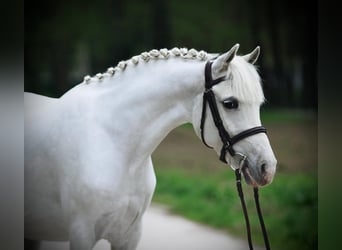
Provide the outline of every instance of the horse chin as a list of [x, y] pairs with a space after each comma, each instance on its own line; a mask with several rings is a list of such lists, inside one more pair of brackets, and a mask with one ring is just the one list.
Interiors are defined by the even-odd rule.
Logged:
[[254, 176], [252, 175], [255, 174], [254, 171], [253, 172], [248, 164], [244, 164], [241, 171], [242, 171], [244, 177], [247, 184], [252, 186], [255, 187], [259, 187], [264, 186], [270, 183], [272, 183], [271, 182], [270, 178], [265, 178], [265, 177], [260, 175]]
[[247, 184], [253, 186], [253, 187], [257, 187], [259, 186], [257, 182], [255, 181], [250, 172], [248, 166], [244, 165], [242, 168], [242, 172], [244, 177]]
[[239, 164], [235, 165], [230, 163], [231, 166], [233, 170], [238, 169], [240, 167], [241, 167], [241, 171], [247, 184], [253, 186], [253, 187], [257, 187], [259, 186], [257, 182], [253, 177], [250, 170], [249, 165], [249, 164], [248, 160], [245, 160], [242, 166], [239, 166]]

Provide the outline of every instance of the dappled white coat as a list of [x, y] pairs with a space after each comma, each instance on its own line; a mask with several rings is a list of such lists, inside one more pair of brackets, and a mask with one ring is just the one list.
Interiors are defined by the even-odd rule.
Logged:
[[[108, 69], [107, 73], [85, 78], [84, 82], [78, 85], [59, 98], [55, 99], [25, 92], [25, 238], [33, 240], [55, 240], [70, 241], [71, 249], [91, 249], [99, 239], [107, 239], [115, 249], [135, 249], [140, 238], [142, 217], [151, 200], [156, 183], [156, 179], [151, 160], [151, 154], [167, 134], [174, 128], [186, 122], [193, 122], [197, 135], [198, 131], [204, 87], [204, 68], [205, 60], [213, 56], [193, 51], [194, 56], [186, 50], [173, 49], [173, 51], [163, 50], [154, 50], [120, 63], [117, 67]], [[260, 125], [259, 108], [263, 98], [261, 86], [255, 88], [258, 92], [253, 95], [260, 95], [257, 100], [246, 105], [246, 111], [228, 131], [236, 133], [250, 127]], [[272, 163], [275, 159], [266, 136], [259, 134], [247, 139], [245, 146], [250, 147], [251, 141], [262, 149], [252, 151]], [[221, 143], [216, 130], [208, 114], [206, 129], [206, 139], [219, 152]], [[213, 74], [227, 74], [227, 62], [229, 54], [226, 53], [214, 62]], [[252, 68], [243, 58], [237, 56], [231, 63], [236, 62]], [[231, 94], [221, 90], [218, 96], [223, 97]], [[275, 166], [270, 168], [270, 176], [274, 175]], [[244, 142], [236, 146], [244, 148]], [[234, 57], [237, 49], [229, 55]]]

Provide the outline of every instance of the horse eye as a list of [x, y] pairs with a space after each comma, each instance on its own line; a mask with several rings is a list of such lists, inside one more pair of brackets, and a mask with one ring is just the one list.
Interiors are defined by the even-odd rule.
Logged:
[[230, 97], [222, 101], [222, 105], [223, 104], [225, 108], [230, 109], [237, 109], [239, 105], [239, 104], [238, 100], [234, 97]]

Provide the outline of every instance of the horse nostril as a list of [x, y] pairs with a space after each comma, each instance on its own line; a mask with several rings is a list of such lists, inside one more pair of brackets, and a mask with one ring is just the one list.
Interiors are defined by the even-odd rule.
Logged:
[[261, 172], [264, 174], [266, 171], [266, 165], [264, 162], [261, 166]]

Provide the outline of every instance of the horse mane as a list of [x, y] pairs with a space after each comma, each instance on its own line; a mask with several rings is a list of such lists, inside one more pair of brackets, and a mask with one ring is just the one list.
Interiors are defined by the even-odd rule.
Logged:
[[[227, 73], [228, 85], [229, 91], [242, 101], [246, 103], [263, 103], [265, 99], [262, 88], [260, 78], [255, 66], [249, 63], [241, 56], [237, 56], [230, 62]], [[196, 49], [178, 48], [176, 47], [170, 50], [165, 48], [160, 50], [154, 49], [148, 52], [143, 52], [139, 55], [136, 55], [129, 59], [124, 61], [120, 61], [115, 67], [109, 67], [105, 73], [98, 73], [92, 77], [88, 75], [84, 77], [84, 81], [87, 85], [93, 80], [101, 81], [105, 77], [110, 77], [114, 76], [116, 72], [122, 72], [129, 66], [135, 66], [142, 62], [146, 63], [151, 60], [166, 60], [170, 58], [179, 58], [204, 61], [216, 56], [214, 54], [210, 54], [202, 50], [198, 52]]]
[[109, 67], [105, 73], [98, 73], [93, 77], [88, 75], [84, 77], [84, 83], [88, 83], [94, 78], [98, 80], [102, 80], [106, 76], [114, 76], [116, 72], [120, 71], [124, 71], [128, 65], [134, 66], [142, 62], [147, 62], [151, 60], [162, 59], [168, 59], [171, 57], [178, 57], [186, 59], [190, 59], [194, 60], [195, 59], [203, 61], [208, 59], [208, 53], [202, 50], [198, 52], [196, 49], [178, 48], [176, 47], [170, 50], [164, 48], [159, 50], [155, 49], [148, 52], [143, 52], [139, 55], [134, 56], [129, 59], [124, 61], [120, 61], [115, 67]]

